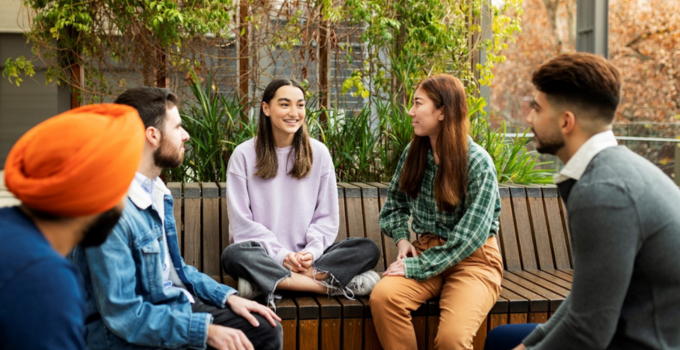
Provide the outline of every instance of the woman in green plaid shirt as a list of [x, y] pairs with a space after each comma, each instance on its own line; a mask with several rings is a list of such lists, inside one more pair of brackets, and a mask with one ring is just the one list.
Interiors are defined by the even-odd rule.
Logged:
[[[487, 152], [470, 138], [468, 112], [464, 87], [458, 79], [449, 75], [436, 75], [420, 82], [414, 94], [414, 104], [408, 114], [413, 118], [414, 139], [403, 153], [388, 191], [388, 198], [380, 213], [380, 227], [387, 236], [392, 237], [398, 248], [398, 257], [383, 274], [384, 278], [374, 287], [370, 301], [375, 326], [384, 349], [417, 349], [416, 335], [409, 314], [429, 299], [440, 296], [440, 323], [435, 342], [435, 349], [472, 349], [473, 337], [500, 294], [503, 266], [496, 239], [500, 209], [500, 201], [494, 164]], [[413, 230], [421, 238], [410, 243], [409, 218]]]

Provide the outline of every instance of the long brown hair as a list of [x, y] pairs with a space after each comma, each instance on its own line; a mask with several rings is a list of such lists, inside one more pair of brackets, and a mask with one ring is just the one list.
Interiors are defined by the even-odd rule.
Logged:
[[[439, 211], [453, 212], [458, 204], [465, 198], [468, 178], [468, 138], [470, 126], [465, 90], [459, 79], [447, 74], [439, 74], [422, 80], [417, 86], [433, 101], [435, 108], [441, 109], [444, 116], [436, 144], [436, 152], [439, 158], [439, 165], [435, 180], [434, 194]], [[416, 198], [419, 194], [427, 165], [427, 155], [431, 145], [429, 137], [421, 137], [414, 134], [400, 178], [400, 189], [412, 198]]]
[[[256, 171], [255, 175], [264, 179], [268, 179], [276, 177], [278, 170], [278, 158], [276, 153], [274, 137], [271, 121], [269, 117], [265, 115], [261, 103], [260, 110], [256, 141]], [[303, 122], [299, 130], [295, 133], [293, 141], [293, 148], [289, 156], [294, 156], [294, 163], [293, 167], [288, 174], [297, 179], [301, 179], [308, 176], [311, 171], [313, 160], [313, 155], [306, 123], [307, 122]], [[274, 79], [266, 88], [263, 94], [262, 101], [269, 104], [276, 94], [279, 88], [283, 86], [293, 86], [300, 89], [304, 94], [305, 92], [301, 85], [295, 81], [290, 79]]]

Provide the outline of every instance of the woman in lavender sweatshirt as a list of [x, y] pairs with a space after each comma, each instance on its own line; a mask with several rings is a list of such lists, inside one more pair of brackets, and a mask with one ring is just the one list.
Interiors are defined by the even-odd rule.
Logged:
[[239, 145], [230, 158], [227, 177], [227, 194], [231, 244], [222, 252], [221, 262], [226, 272], [238, 281], [239, 296], [253, 298], [262, 293], [267, 297], [267, 303], [272, 304], [275, 290], [304, 291], [335, 295], [368, 295], [381, 276], [371, 270], [377, 263], [380, 252], [378, 247], [369, 239], [351, 238], [334, 243], [339, 229], [338, 197], [333, 162], [329, 152], [323, 143], [309, 137], [305, 119], [305, 94], [303, 88], [294, 80], [276, 79], [269, 84], [263, 94], [257, 136]]

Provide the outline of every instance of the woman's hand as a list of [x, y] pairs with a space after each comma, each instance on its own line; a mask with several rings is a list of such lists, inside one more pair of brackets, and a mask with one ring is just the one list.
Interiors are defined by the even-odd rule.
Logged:
[[526, 348], [526, 347], [522, 342], [521, 344], [514, 348], [513, 350], [525, 350]]
[[402, 259], [398, 259], [390, 265], [388, 269], [383, 273], [382, 277], [389, 276], [405, 276], [405, 267], [404, 263]]
[[406, 239], [402, 239], [397, 243], [398, 251], [398, 259], [402, 259], [410, 256], [412, 257], [416, 257], [418, 256], [416, 248]]
[[298, 273], [303, 272], [306, 270], [298, 260], [298, 256], [297, 253], [291, 252], [286, 255], [286, 256], [283, 261], [283, 266], [293, 272]]
[[305, 252], [298, 252], [296, 255], [298, 261], [304, 269], [305, 270], [311, 267], [313, 263], [313, 256], [311, 253]]

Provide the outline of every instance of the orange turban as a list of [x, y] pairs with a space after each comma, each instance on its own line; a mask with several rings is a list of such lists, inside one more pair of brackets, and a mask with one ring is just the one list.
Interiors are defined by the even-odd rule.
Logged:
[[136, 110], [128, 106], [113, 104], [99, 104], [77, 108], [48, 119], [30, 130], [20, 138], [9, 153], [5, 166], [5, 180], [7, 188], [28, 207], [56, 215], [72, 217], [96, 214], [112, 209], [125, 196], [141, 160], [144, 143], [144, 126]]

